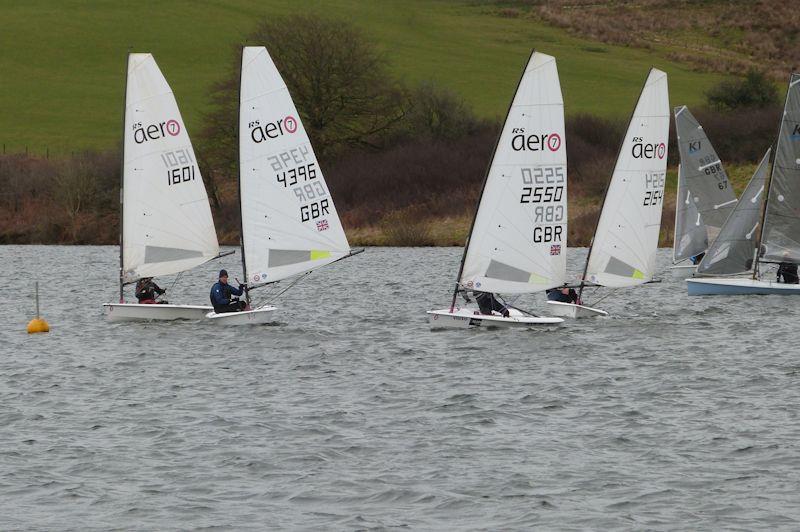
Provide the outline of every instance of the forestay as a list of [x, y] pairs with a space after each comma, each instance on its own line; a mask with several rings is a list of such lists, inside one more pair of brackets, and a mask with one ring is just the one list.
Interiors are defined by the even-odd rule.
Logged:
[[244, 47], [242, 58], [239, 128], [240, 170], [240, 186], [243, 247], [247, 282], [258, 284], [273, 282], [318, 268], [348, 255], [350, 250], [343, 228], [307, 134], [287, 88], [265, 47]]
[[603, 206], [588, 259], [586, 280], [599, 285], [614, 287], [625, 287], [644, 283], [652, 279], [655, 272], [656, 254], [659, 236], [665, 182], [669, 123], [669, 110], [667, 74], [659, 70], [651, 69], [634, 111], [621, 148]]
[[[685, 188], [684, 192], [700, 215], [700, 223], [706, 233], [705, 241], [692, 239], [686, 247], [676, 251], [674, 260], [680, 261], [703, 252], [717, 236], [722, 226], [728, 218], [737, 201], [735, 193], [721, 162], [704, 130], [685, 105], [674, 110], [680, 160]], [[676, 226], [676, 242], [684, 240], [686, 233], [679, 233]], [[679, 201], [678, 209], [683, 208]]]
[[678, 262], [687, 258], [695, 256], [705, 251], [708, 247], [708, 234], [690, 190], [688, 189], [680, 164], [678, 170], [678, 179], [674, 241], [673, 246], [673, 262]]
[[151, 54], [129, 54], [124, 129], [122, 268], [122, 282], [133, 282], [139, 278], [171, 274], [187, 270], [219, 255], [219, 247], [206, 192], [191, 142], [172, 92]]
[[765, 249], [762, 259], [770, 261], [800, 263], [800, 74], [792, 74], [789, 85], [779, 134], [769, 190], [769, 196], [766, 209], [763, 241]]
[[500, 135], [484, 186], [465, 256], [463, 267], [459, 281], [462, 287], [488, 292], [517, 293], [535, 292], [563, 284], [565, 276], [566, 227], [567, 219], [567, 181], [563, 102], [555, 59], [549, 55], [533, 52], [520, 81]]
[[708, 250], [697, 268], [697, 274], [704, 275], [730, 275], [746, 273], [752, 271], [759, 230], [771, 149], [765, 154], [737, 204], [715, 240]]

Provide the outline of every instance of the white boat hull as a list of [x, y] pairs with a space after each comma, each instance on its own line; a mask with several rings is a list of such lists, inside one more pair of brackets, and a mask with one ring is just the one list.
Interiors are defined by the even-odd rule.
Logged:
[[466, 328], [482, 326], [487, 327], [522, 328], [538, 325], [556, 325], [563, 323], [563, 319], [556, 317], [539, 317], [526, 314], [511, 308], [509, 317], [504, 317], [497, 313], [490, 315], [484, 315], [473, 309], [457, 308], [452, 312], [448, 309], [427, 311], [431, 328]]
[[689, 296], [714, 295], [800, 295], [800, 284], [788, 284], [744, 278], [695, 278], [686, 280]]
[[236, 312], [218, 314], [212, 311], [204, 316], [213, 323], [226, 326], [237, 325], [254, 325], [270, 323], [274, 320], [273, 312], [278, 308], [269, 305], [255, 309]]
[[609, 316], [608, 312], [603, 310], [581, 305], [548, 300], [549, 310], [552, 315], [561, 317], [574, 319], [595, 317], [600, 316]]
[[202, 320], [209, 311], [213, 310], [211, 306], [191, 305], [159, 304], [115, 303], [103, 304], [106, 318], [109, 322], [135, 322], [158, 321], [187, 320]]

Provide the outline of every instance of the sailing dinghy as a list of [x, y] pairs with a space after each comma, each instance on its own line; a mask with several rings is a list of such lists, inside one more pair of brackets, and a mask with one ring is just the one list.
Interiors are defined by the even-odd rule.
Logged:
[[[623, 140], [611, 180], [606, 192], [598, 222], [589, 250], [579, 289], [579, 301], [586, 285], [616, 288], [632, 287], [652, 281], [655, 271], [665, 183], [669, 126], [669, 108], [667, 74], [653, 67], [648, 75]], [[552, 314], [559, 316], [575, 318], [609, 315], [605, 311], [584, 305], [548, 301]]]
[[119, 303], [103, 304], [107, 318], [111, 322], [188, 319], [202, 320], [211, 307], [200, 305], [153, 304], [124, 303], [124, 286], [143, 278], [181, 273], [220, 256], [217, 238], [206, 191], [193, 148], [172, 91], [150, 53], [134, 53], [128, 55], [123, 140], [121, 196]]
[[567, 209], [566, 154], [563, 103], [555, 58], [533, 51], [522, 75], [494, 151], [464, 251], [450, 308], [428, 311], [431, 326], [437, 328], [466, 328], [471, 326], [524, 327], [541, 324], [550, 325], [564, 322], [561, 318], [537, 316], [511, 307], [506, 318], [499, 313], [481, 314], [477, 309], [456, 307], [458, 291], [522, 294], [539, 292], [563, 284], [565, 276], [565, 260]]
[[318, 161], [288, 89], [265, 47], [244, 47], [242, 54], [239, 111], [239, 193], [240, 199], [242, 268], [249, 287], [246, 293], [248, 306], [243, 312], [218, 314], [212, 311], [206, 315], [212, 322], [222, 325], [258, 324], [271, 322], [276, 307], [268, 304], [253, 304], [250, 294], [254, 289], [299, 276], [360, 252], [351, 250]]
[[[780, 283], [762, 280], [761, 264], [800, 263], [800, 74], [791, 74], [771, 174], [767, 180], [767, 170], [770, 151], [765, 155], [737, 207], [726, 222], [721, 233], [699, 265], [696, 278], [687, 279], [688, 295], [800, 295], [800, 285]], [[739, 275], [739, 277], [723, 277], [726, 275]], [[740, 276], [749, 273], [748, 277]]]
[[674, 240], [673, 245], [673, 271], [684, 273], [694, 271], [696, 264], [692, 264], [689, 259], [704, 253], [716, 238], [737, 202], [736, 195], [720, 160], [702, 127], [685, 105], [674, 108], [674, 115], [680, 159], [676, 204]]

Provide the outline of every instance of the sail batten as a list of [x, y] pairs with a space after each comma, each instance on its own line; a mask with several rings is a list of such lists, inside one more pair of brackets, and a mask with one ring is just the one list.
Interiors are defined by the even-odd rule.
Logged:
[[207, 195], [194, 151], [172, 91], [151, 54], [129, 54], [124, 129], [122, 256], [122, 283], [131, 283], [139, 278], [173, 274], [193, 268], [219, 255], [219, 247]]
[[532, 293], [563, 284], [565, 277], [567, 202], [567, 182], [563, 103], [555, 58], [535, 51], [531, 56], [521, 78], [499, 137], [486, 179], [466, 248], [458, 285], [471, 290], [507, 293]]
[[613, 287], [634, 286], [651, 280], [655, 272], [655, 263], [660, 227], [666, 171], [667, 148], [669, 125], [669, 110], [667, 74], [659, 70], [651, 68], [628, 126], [605, 197], [592, 244], [588, 255], [584, 280], [599, 285]]
[[239, 129], [240, 180], [243, 250], [245, 276], [251, 284], [271, 283], [316, 269], [349, 255], [350, 248], [322, 171], [289, 91], [265, 47], [243, 47], [242, 59]]

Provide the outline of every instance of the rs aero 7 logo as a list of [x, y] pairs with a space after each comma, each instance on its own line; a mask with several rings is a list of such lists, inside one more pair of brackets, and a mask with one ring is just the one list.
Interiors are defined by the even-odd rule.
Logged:
[[290, 115], [284, 118], [269, 122], [263, 125], [257, 120], [252, 121], [248, 125], [251, 130], [251, 138], [256, 143], [260, 143], [270, 139], [274, 139], [286, 134], [292, 134], [296, 132], [298, 128], [298, 120], [294, 117]]
[[559, 150], [562, 144], [561, 136], [557, 133], [537, 134], [525, 134], [525, 128], [514, 128], [512, 131], [513, 136], [511, 142], [511, 146], [514, 151], [538, 151], [546, 149], [550, 151], [555, 152]]
[[160, 139], [166, 137], [167, 135], [176, 136], [181, 133], [181, 125], [176, 119], [171, 119], [157, 124], [152, 124], [145, 126], [140, 123], [133, 124], [134, 137], [134, 141], [139, 144]]
[[641, 137], [633, 137], [632, 156], [638, 159], [642, 158], [649, 159], [663, 159], [666, 154], [666, 144], [662, 142], [660, 143], [645, 143]]

